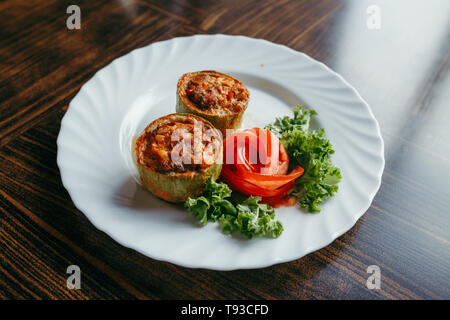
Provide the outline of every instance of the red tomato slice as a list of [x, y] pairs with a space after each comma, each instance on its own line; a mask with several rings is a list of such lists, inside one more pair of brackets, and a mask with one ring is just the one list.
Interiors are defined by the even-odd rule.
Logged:
[[222, 172], [223, 176], [227, 181], [231, 188], [248, 195], [252, 195], [264, 197], [278, 197], [285, 196], [293, 186], [294, 180], [303, 174], [303, 169], [299, 166], [295, 167], [288, 175], [287, 172], [289, 165], [289, 157], [286, 150], [277, 137], [268, 130], [258, 128], [254, 128], [236, 132], [228, 136], [224, 142], [224, 166]]
[[296, 181], [291, 181], [285, 184], [281, 187], [277, 189], [273, 190], [266, 189], [253, 184], [247, 181], [236, 175], [230, 170], [225, 166], [222, 171], [222, 175], [223, 177], [231, 188], [244, 194], [249, 195], [265, 197], [282, 197], [286, 195], [292, 188], [295, 182]]
[[245, 180], [263, 188], [266, 188], [272, 190], [276, 189], [291, 181], [296, 179], [302, 175], [304, 170], [299, 166], [298, 166], [292, 170], [291, 173], [284, 175], [277, 175], [261, 174], [248, 171], [239, 175]]

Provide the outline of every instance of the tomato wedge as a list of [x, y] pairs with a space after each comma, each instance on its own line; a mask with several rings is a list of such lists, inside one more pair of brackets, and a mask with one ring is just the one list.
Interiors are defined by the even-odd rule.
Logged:
[[304, 170], [300, 166], [296, 166], [290, 173], [287, 173], [289, 165], [289, 158], [286, 150], [277, 137], [268, 130], [256, 128], [236, 132], [228, 136], [224, 141], [224, 163], [222, 175], [232, 189], [239, 191], [245, 194], [270, 198], [279, 197], [284, 197], [292, 189], [295, 180], [302, 175]]
[[267, 189], [274, 190], [282, 186], [291, 181], [296, 179], [302, 175], [304, 170], [300, 166], [296, 166], [289, 174], [283, 175], [276, 175], [262, 174], [256, 173], [249, 171], [241, 174], [241, 177], [247, 181], [254, 184]]
[[222, 171], [222, 175], [232, 189], [243, 193], [247, 195], [259, 196], [264, 197], [281, 197], [286, 195], [292, 188], [294, 184], [294, 181], [291, 181], [276, 189], [272, 190], [256, 185], [247, 181], [236, 175], [230, 170], [225, 166]]

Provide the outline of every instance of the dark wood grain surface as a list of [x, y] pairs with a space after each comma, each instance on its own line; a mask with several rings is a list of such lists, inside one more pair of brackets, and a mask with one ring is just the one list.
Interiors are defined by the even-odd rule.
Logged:
[[[261, 0], [203, 1], [198, 0], [42, 1], [0, 1], [0, 299], [114, 299], [118, 298], [181, 299], [185, 298], [230, 299], [450, 299], [450, 223], [450, 79], [449, 75], [450, 23], [450, 1], [409, 1]], [[380, 124], [385, 144], [386, 165], [381, 187], [370, 208], [351, 230], [326, 247], [298, 260], [262, 269], [225, 272], [189, 269], [151, 259], [118, 244], [93, 226], [75, 206], [62, 185], [56, 161], [56, 140], [62, 119], [70, 101], [86, 81], [103, 66], [134, 49], [162, 40], [200, 33], [242, 34], [283, 44], [323, 62], [344, 76], [369, 103]], [[73, 263], [82, 269], [82, 290], [69, 290], [66, 286], [66, 268]], [[76, 3], [81, 9], [81, 30], [66, 29], [66, 7]], [[368, 265], [379, 265], [382, 277], [380, 290], [369, 290], [366, 286]], [[380, 30], [366, 27], [368, 5], [377, 5], [380, 10]]]

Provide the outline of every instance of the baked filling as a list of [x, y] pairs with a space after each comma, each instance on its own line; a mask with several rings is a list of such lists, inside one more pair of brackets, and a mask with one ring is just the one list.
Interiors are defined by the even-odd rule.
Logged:
[[186, 86], [186, 94], [189, 100], [196, 105], [196, 107], [203, 111], [213, 113], [224, 114], [240, 112], [245, 109], [248, 103], [249, 93], [245, 86], [239, 81], [235, 79], [218, 74], [201, 73], [194, 76], [189, 80]]
[[185, 118], [166, 121], [153, 130], [143, 133], [136, 141], [137, 160], [140, 165], [161, 173], [182, 173], [190, 171], [202, 172], [216, 162], [218, 156], [216, 151], [220, 149], [221, 143], [220, 137], [217, 135], [217, 131], [207, 124], [189, 117]]

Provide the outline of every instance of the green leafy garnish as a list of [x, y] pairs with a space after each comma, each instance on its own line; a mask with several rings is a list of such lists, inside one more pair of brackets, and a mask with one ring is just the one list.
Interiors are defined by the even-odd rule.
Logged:
[[275, 122], [265, 127], [277, 135], [287, 151], [292, 162], [299, 165], [304, 169], [304, 173], [301, 177], [297, 179], [291, 194], [295, 195], [299, 204], [310, 212], [320, 212], [319, 205], [332, 196], [338, 191], [338, 183], [341, 179], [340, 169], [333, 165], [331, 158], [334, 151], [330, 142], [324, 135], [325, 133], [324, 129], [316, 130], [310, 130], [310, 123], [312, 116], [317, 115], [316, 111], [304, 109], [300, 106], [293, 108], [294, 117], [289, 117], [277, 118]]
[[208, 221], [219, 222], [223, 233], [230, 234], [238, 231], [250, 239], [254, 236], [263, 236], [276, 238], [280, 236], [283, 230], [281, 222], [275, 220], [275, 213], [273, 208], [266, 204], [259, 203], [262, 198], [252, 196], [237, 204], [231, 197], [232, 190], [224, 183], [219, 183], [210, 178], [207, 183], [202, 196], [195, 198], [188, 198], [185, 204], [191, 214], [198, 219], [201, 224], [205, 225]]

